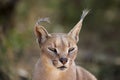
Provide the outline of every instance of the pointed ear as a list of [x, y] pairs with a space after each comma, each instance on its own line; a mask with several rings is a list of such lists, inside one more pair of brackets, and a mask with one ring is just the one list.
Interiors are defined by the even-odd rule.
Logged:
[[35, 26], [35, 34], [37, 37], [39, 44], [44, 43], [49, 36], [50, 38], [50, 35], [47, 31], [43, 26], [39, 24], [40, 22], [41, 21], [46, 21], [44, 19], [40, 19], [40, 20], [38, 20]]
[[82, 25], [82, 23], [86, 15], [88, 14], [89, 10], [84, 10], [83, 12], [80, 20], [74, 27], [68, 34], [70, 36], [76, 41], [76, 44], [79, 40], [79, 35]]

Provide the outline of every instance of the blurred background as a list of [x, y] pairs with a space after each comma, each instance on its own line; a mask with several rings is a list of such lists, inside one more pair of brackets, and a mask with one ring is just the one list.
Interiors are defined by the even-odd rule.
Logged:
[[79, 48], [79, 52], [76, 61], [77, 64], [80, 65], [88, 70], [95, 75], [98, 79], [99, 80], [120, 80], [120, 0], [0, 0], [0, 80], [31, 80], [32, 73], [36, 62], [39, 57], [40, 51], [38, 44], [36, 42], [36, 38], [34, 34], [34, 27], [35, 23], [39, 18], [48, 17], [50, 18], [51, 24], [43, 24], [48, 31], [51, 32], [63, 32], [67, 33], [79, 20], [83, 9], [91, 9], [90, 13], [88, 14], [83, 23], [82, 29], [80, 35], [80, 39], [78, 44]]

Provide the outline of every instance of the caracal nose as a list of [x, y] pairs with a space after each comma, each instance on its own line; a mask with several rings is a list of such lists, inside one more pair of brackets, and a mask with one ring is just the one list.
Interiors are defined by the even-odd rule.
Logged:
[[67, 58], [60, 58], [59, 60], [62, 64], [66, 64], [68, 60]]

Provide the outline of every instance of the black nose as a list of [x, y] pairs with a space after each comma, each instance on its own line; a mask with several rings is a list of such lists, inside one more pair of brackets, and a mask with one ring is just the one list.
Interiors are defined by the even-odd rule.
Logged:
[[69, 60], [66, 58], [60, 58], [59, 61], [63, 64], [64, 64]]

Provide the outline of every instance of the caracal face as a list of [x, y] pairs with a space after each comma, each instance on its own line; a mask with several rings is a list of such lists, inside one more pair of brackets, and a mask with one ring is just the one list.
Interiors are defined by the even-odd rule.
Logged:
[[55, 34], [51, 34], [51, 36], [47, 38], [47, 39], [41, 47], [41, 51], [45, 53], [40, 53], [43, 54], [48, 57], [49, 61], [50, 59], [51, 65], [53, 65], [56, 69], [63, 70], [67, 70], [73, 63], [75, 59], [77, 54], [78, 48], [76, 44], [76, 41], [70, 36], [66, 34], [60, 33], [53, 33]]
[[49, 61], [46, 61], [47, 66], [48, 65], [52, 65], [50, 67], [52, 66], [53, 67], [60, 70], [65, 70], [69, 68], [70, 68], [70, 66], [74, 64], [74, 61], [76, 57], [78, 50], [77, 44], [79, 40], [79, 34], [82, 26], [82, 22], [84, 18], [87, 14], [90, 11], [83, 11], [83, 13], [80, 20], [69, 32], [65, 34], [66, 33], [55, 33], [49, 34], [47, 30], [41, 25], [40, 26], [39, 22], [44, 21], [50, 22], [48, 20], [44, 19], [40, 19], [36, 24], [35, 29], [35, 33], [37, 37], [39, 45], [40, 45], [41, 51], [42, 52], [41, 55], [42, 57], [40, 58], [43, 58], [43, 56], [48, 58], [45, 59]]

